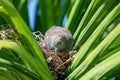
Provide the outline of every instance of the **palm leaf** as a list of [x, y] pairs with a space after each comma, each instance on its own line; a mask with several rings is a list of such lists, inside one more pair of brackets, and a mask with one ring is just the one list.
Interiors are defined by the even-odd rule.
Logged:
[[[120, 33], [119, 28], [120, 30], [120, 1], [112, 0], [74, 0], [66, 0], [62, 2], [59, 1], [61, 0], [39, 0], [38, 6], [38, 10], [36, 16], [36, 21], [35, 30], [39, 30], [40, 31], [44, 34], [52, 25], [58, 25], [62, 26], [64, 18], [67, 17], [67, 21], [65, 25], [65, 28], [69, 29], [72, 33], [75, 40], [75, 44], [73, 48], [73, 49], [77, 50], [77, 52], [74, 56], [73, 55], [74, 59], [66, 71], [66, 74], [64, 74], [63, 79], [70, 80], [90, 80], [92, 79], [97, 80], [110, 79], [119, 75], [120, 75], [118, 67], [120, 66]], [[20, 79], [27, 80], [25, 79], [32, 80], [52, 80], [54, 79], [45, 61], [44, 57], [40, 48], [28, 26], [28, 17], [25, 17], [28, 15], [27, 10], [27, 0], [16, 0], [18, 1], [10, 0], [1, 0], [0, 3], [0, 24], [8, 23], [14, 27], [16, 32], [18, 35], [21, 43], [10, 40], [0, 40], [0, 74], [0, 79], [5, 80], [9, 78], [10, 80]], [[8, 76], [4, 75], [7, 74]]]

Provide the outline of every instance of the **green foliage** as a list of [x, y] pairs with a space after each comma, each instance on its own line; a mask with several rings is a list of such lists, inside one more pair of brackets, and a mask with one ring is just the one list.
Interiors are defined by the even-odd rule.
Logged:
[[[120, 26], [120, 0], [64, 0], [62, 4], [59, 0], [39, 0], [38, 9], [38, 11], [40, 11], [43, 13], [41, 15], [37, 15], [35, 30], [39, 30], [40, 31], [44, 34], [52, 25], [58, 25], [62, 26], [63, 21], [65, 16], [69, 17], [68, 18], [65, 27], [71, 31], [75, 40], [75, 44], [73, 48], [74, 49], [78, 52], [74, 55], [74, 59], [69, 67], [67, 68], [66, 73], [64, 79], [69, 80], [107, 80], [117, 76], [120, 75], [120, 69], [119, 71], [120, 61], [120, 30], [119, 32]], [[29, 25], [28, 19], [27, 6], [28, 1], [26, 0], [0, 0], [0, 24], [10, 24], [14, 28], [18, 35], [21, 43], [13, 41], [14, 40], [0, 40], [0, 79], [3, 80], [8, 80], [6, 79], [14, 80], [18, 79], [25, 80], [54, 80], [54, 78], [49, 69], [49, 68], [46, 63], [43, 55], [41, 50], [40, 50], [39, 46], [31, 32], [28, 25]]]

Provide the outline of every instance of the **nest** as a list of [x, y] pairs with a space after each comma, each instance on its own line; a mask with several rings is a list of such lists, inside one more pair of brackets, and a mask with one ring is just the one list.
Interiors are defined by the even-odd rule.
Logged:
[[13, 28], [9, 25], [7, 24], [3, 24], [5, 25], [1, 25], [0, 28], [0, 39], [7, 40], [5, 39], [9, 39], [13, 41], [18, 41], [18, 36], [15, 32]]
[[42, 46], [42, 42], [39, 42], [39, 44], [43, 52], [47, 63], [50, 69], [56, 80], [61, 80], [61, 79], [63, 76], [67, 67], [68, 67], [73, 59], [73, 57], [72, 57], [74, 53], [74, 52], [71, 53], [66, 51], [64, 52], [57, 52], [57, 53], [51, 50], [47, 49], [46, 48]]
[[54, 76], [56, 80], [62, 80], [63, 76], [65, 73], [66, 68], [70, 65], [72, 60], [73, 60], [73, 55], [74, 55], [76, 51], [68, 51], [56, 52], [52, 50], [45, 48], [43, 45], [44, 36], [38, 31], [33, 33], [36, 39], [37, 41], [38, 39], [38, 43], [43, 52], [44, 55], [47, 63], [51, 71], [51, 72]]

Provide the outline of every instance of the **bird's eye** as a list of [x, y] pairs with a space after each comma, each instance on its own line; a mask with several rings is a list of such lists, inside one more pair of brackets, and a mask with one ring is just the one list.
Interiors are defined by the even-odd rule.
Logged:
[[63, 42], [58, 42], [58, 45], [61, 45], [62, 43]]

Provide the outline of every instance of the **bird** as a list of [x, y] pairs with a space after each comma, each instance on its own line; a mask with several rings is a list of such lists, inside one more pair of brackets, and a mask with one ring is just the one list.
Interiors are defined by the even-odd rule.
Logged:
[[74, 45], [74, 40], [72, 35], [70, 31], [60, 26], [54, 26], [56, 25], [52, 26], [49, 30], [48, 28], [48, 31], [46, 31], [43, 42], [43, 46], [48, 49], [51, 50], [53, 50], [55, 52], [68, 51], [72, 50], [72, 49]]

